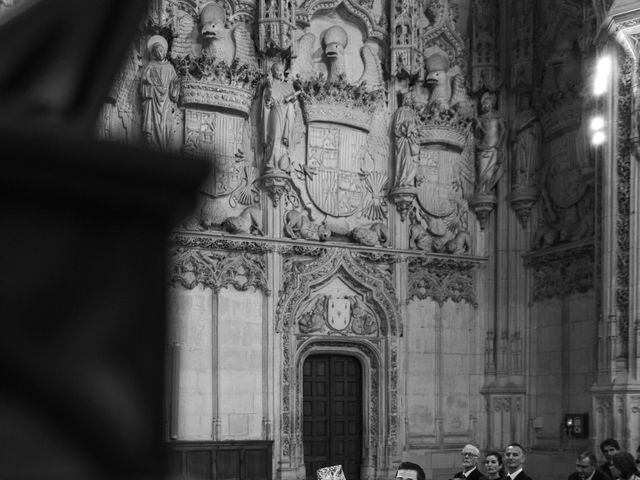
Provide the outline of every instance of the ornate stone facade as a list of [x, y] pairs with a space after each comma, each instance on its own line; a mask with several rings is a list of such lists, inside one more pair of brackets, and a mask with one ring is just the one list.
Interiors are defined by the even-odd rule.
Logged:
[[[145, 48], [150, 38], [167, 47], [167, 85], [177, 87], [175, 98], [155, 85], [173, 110], [148, 116], [179, 144], [162, 149], [209, 160], [213, 174], [202, 186], [200, 203], [169, 243], [173, 328], [180, 367], [174, 378], [181, 411], [171, 420], [173, 440], [272, 440], [275, 477], [289, 480], [305, 477], [303, 367], [313, 355], [349, 355], [362, 365], [364, 418], [361, 479], [387, 478], [401, 459], [418, 458], [433, 466], [466, 442], [493, 449], [515, 440], [533, 447], [541, 462], [567, 446], [557, 429], [561, 411], [591, 411], [597, 438], [616, 433], [621, 415], [637, 420], [637, 394], [631, 389], [622, 395], [606, 389], [613, 376], [626, 375], [640, 347], [640, 327], [632, 319], [640, 298], [635, 292], [634, 239], [638, 137], [638, 62], [633, 53], [638, 26], [605, 2], [453, 0], [326, 0], [222, 0], [156, 0], [103, 109], [98, 131], [102, 139], [141, 143], [145, 133], [142, 89], [150, 87], [149, 66], [159, 68]], [[616, 109], [611, 98], [593, 101], [587, 92], [596, 58], [607, 49], [601, 41], [608, 29], [628, 46], [617, 51]], [[619, 118], [606, 118], [616, 142], [615, 158], [588, 143], [590, 115], [616, 111]], [[584, 347], [571, 332], [597, 339], [597, 382], [588, 395], [589, 373], [574, 367], [588, 364]], [[552, 366], [540, 359], [555, 356], [564, 360]], [[247, 361], [247, 379], [237, 366]], [[618, 28], [605, 26], [615, 16]], [[429, 477], [445, 478], [433, 468]]]

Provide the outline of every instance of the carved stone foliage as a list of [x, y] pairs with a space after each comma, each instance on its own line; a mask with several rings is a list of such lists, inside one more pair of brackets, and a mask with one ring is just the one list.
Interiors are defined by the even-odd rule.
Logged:
[[442, 306], [448, 300], [455, 302], [466, 302], [473, 306], [477, 306], [475, 278], [475, 270], [478, 266], [477, 262], [461, 260], [419, 257], [414, 257], [408, 262], [409, 269], [408, 300], [430, 298]]
[[617, 182], [617, 202], [618, 210], [616, 230], [617, 252], [616, 270], [617, 274], [616, 285], [616, 308], [619, 313], [618, 325], [619, 329], [621, 352], [621, 357], [626, 358], [628, 348], [629, 330], [629, 293], [630, 271], [629, 260], [631, 243], [630, 230], [631, 206], [631, 138], [632, 134], [630, 130], [631, 122], [633, 96], [632, 83], [634, 63], [630, 57], [624, 57], [619, 59], [622, 67], [620, 71], [618, 93], [618, 109], [617, 130], [618, 136], [616, 160], [618, 177]]
[[530, 254], [525, 257], [525, 266], [531, 269], [533, 278], [531, 298], [533, 302], [554, 298], [562, 298], [574, 294], [588, 292], [594, 288], [594, 248], [591, 242], [583, 242], [568, 248], [556, 248], [540, 254]]
[[170, 283], [178, 283], [186, 288], [191, 289], [198, 285], [202, 285], [210, 288], [217, 292], [224, 288], [232, 286], [238, 290], [246, 290], [252, 287], [262, 290], [266, 295], [270, 294], [266, 273], [266, 261], [264, 256], [250, 253], [234, 253], [178, 247], [170, 251], [169, 260]]

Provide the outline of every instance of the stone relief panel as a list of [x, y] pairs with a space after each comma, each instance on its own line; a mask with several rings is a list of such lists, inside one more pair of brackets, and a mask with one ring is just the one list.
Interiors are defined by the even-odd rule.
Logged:
[[338, 279], [336, 279], [322, 289], [304, 306], [300, 310], [300, 318], [298, 325], [300, 334], [314, 334], [323, 335], [332, 334], [368, 336], [376, 336], [378, 332], [377, 317], [368, 305], [369, 301]]
[[550, 39], [539, 44], [540, 58], [537, 64], [538, 78], [541, 86], [535, 100], [543, 130], [544, 146], [538, 186], [541, 195], [540, 214], [532, 245], [533, 249], [543, 248], [562, 243], [569, 243], [593, 237], [594, 193], [594, 159], [586, 137], [586, 127], [583, 115], [583, 100], [582, 95], [585, 67], [594, 57], [593, 48], [590, 44], [590, 26], [582, 22], [584, 7], [581, 2], [566, 1], [561, 3], [547, 2], [539, 6], [539, 14], [543, 20], [542, 38]]
[[[443, 246], [458, 235], [468, 237], [468, 199], [473, 192], [475, 177], [471, 126], [477, 114], [475, 103], [468, 95], [466, 84], [466, 53], [463, 39], [457, 32], [455, 23], [456, 11], [447, 1], [434, 1], [426, 4], [422, 12], [404, 2], [395, 4], [392, 22], [396, 29], [396, 35], [392, 42], [392, 61], [399, 106], [393, 116], [394, 164], [394, 177], [390, 195], [404, 221], [409, 215], [412, 231], [423, 230], [419, 236], [414, 234], [411, 248], [453, 254]], [[459, 249], [456, 254], [469, 253], [469, 242], [463, 251]]]
[[[387, 185], [388, 123], [385, 113], [385, 81], [382, 68], [383, 50], [380, 40], [385, 37], [367, 15], [356, 20], [346, 17], [341, 9], [326, 11], [316, 12], [318, 2], [306, 2], [303, 7], [309, 22], [296, 38], [296, 56], [292, 60], [289, 74], [297, 91], [305, 126], [303, 133], [306, 142], [298, 142], [294, 148], [290, 171], [295, 171], [290, 180], [299, 196], [299, 201], [287, 206], [287, 224], [291, 218], [301, 224], [322, 223], [322, 229], [332, 234], [321, 235], [320, 240], [328, 236], [369, 245], [385, 246], [388, 236], [381, 234], [368, 234], [368, 230], [386, 230], [387, 204], [385, 197]], [[305, 236], [296, 233], [292, 236], [291, 229], [285, 228], [285, 234], [292, 238]]]
[[441, 306], [448, 300], [455, 302], [465, 301], [473, 306], [477, 306], [476, 292], [475, 271], [478, 266], [477, 262], [447, 259], [415, 257], [409, 260], [409, 268], [408, 301], [415, 298], [420, 299], [430, 298]]

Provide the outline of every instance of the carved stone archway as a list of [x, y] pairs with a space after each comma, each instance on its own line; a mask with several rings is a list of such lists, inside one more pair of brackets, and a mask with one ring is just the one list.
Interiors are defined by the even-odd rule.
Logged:
[[[388, 475], [392, 460], [397, 456], [398, 436], [398, 338], [402, 333], [397, 301], [390, 273], [375, 262], [367, 261], [355, 254], [339, 249], [322, 249], [315, 258], [285, 258], [285, 281], [276, 313], [282, 340], [282, 403], [280, 437], [280, 464], [284, 466], [291, 478], [304, 476], [304, 455], [302, 441], [302, 365], [309, 355], [320, 352], [356, 356], [363, 366], [364, 392], [363, 402], [371, 408], [365, 413], [364, 426], [362, 479], [372, 479]], [[313, 297], [336, 278], [366, 300], [379, 327], [374, 335], [358, 335], [354, 333], [326, 332], [300, 333], [297, 321]]]

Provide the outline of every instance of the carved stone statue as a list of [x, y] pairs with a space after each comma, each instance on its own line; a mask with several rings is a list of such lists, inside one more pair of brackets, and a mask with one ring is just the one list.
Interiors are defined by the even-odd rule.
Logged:
[[200, 16], [200, 33], [203, 39], [203, 54], [208, 57], [215, 58], [219, 55], [216, 46], [216, 41], [220, 39], [226, 19], [226, 13], [222, 7], [214, 3], [208, 3], [202, 10]]
[[521, 109], [516, 116], [514, 130], [513, 129], [514, 136], [513, 151], [515, 162], [513, 169], [513, 185], [520, 187], [529, 186], [535, 184], [535, 178], [538, 168], [539, 159], [542, 136], [542, 127], [540, 122], [531, 106], [529, 96], [524, 96], [522, 99]]
[[310, 333], [320, 331], [325, 324], [326, 312], [326, 306], [328, 298], [326, 295], [321, 295], [315, 302], [312, 308], [308, 311], [302, 314], [299, 323], [300, 333]]
[[284, 228], [285, 232], [290, 238], [295, 239], [301, 238], [309, 240], [326, 241], [331, 237], [331, 229], [323, 223], [318, 224], [309, 220], [305, 213], [297, 210], [290, 210], [285, 217], [285, 224]]
[[240, 215], [226, 218], [222, 223], [222, 229], [230, 233], [234, 234], [238, 233], [243, 234], [264, 235], [262, 228], [262, 213], [260, 209], [256, 207], [249, 206], [244, 209]]
[[394, 128], [396, 172], [395, 188], [406, 187], [414, 187], [418, 157], [420, 153], [419, 136], [417, 124], [417, 114], [410, 105], [411, 97], [409, 93], [404, 96], [402, 105], [396, 112], [394, 119]]
[[383, 223], [377, 222], [368, 226], [355, 227], [351, 232], [351, 236], [354, 241], [366, 246], [380, 246], [385, 247], [388, 245], [389, 235], [387, 227]]
[[478, 118], [478, 122], [475, 131], [477, 140], [476, 149], [476, 165], [477, 175], [476, 192], [481, 193], [490, 193], [503, 173], [501, 164], [500, 149], [505, 135], [506, 129], [504, 120], [500, 113], [496, 108], [496, 95], [490, 92], [485, 92], [481, 98], [481, 113]]
[[147, 46], [152, 59], [143, 71], [141, 79], [141, 88], [143, 107], [143, 120], [142, 129], [145, 140], [151, 146], [164, 150], [172, 148], [175, 139], [176, 119], [179, 112], [176, 104], [179, 93], [179, 79], [174, 68], [166, 58], [168, 46], [167, 42], [162, 36], [154, 35], [149, 39]]
[[348, 36], [345, 30], [336, 24], [325, 31], [324, 38], [324, 52], [329, 62], [328, 81], [331, 82], [335, 82], [339, 80], [340, 76], [345, 74], [345, 60], [344, 51], [348, 41]]
[[290, 171], [289, 147], [292, 143], [294, 128], [295, 109], [294, 104], [298, 94], [290, 83], [284, 79], [284, 64], [276, 63], [271, 67], [272, 75], [264, 88], [262, 101], [263, 123], [263, 137], [265, 157], [265, 167], [273, 169], [278, 168], [285, 171]]

